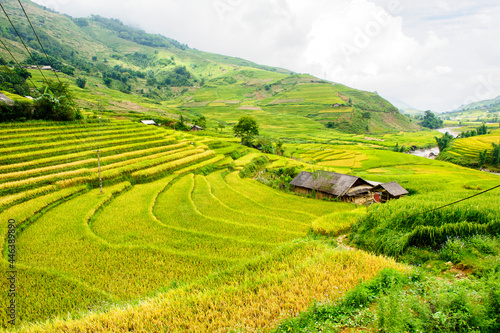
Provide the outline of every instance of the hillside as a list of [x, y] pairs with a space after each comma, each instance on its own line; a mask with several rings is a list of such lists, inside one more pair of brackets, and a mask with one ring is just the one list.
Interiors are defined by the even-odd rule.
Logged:
[[[441, 153], [438, 158], [441, 160], [451, 162], [460, 165], [475, 168], [483, 167], [496, 172], [500, 171], [500, 164], [495, 154], [495, 147], [500, 145], [500, 130], [495, 128], [490, 134], [474, 136], [472, 137], [455, 139], [448, 148]], [[485, 154], [484, 161], [481, 161], [481, 154]]]
[[[57, 75], [72, 85], [80, 107], [94, 111], [99, 102], [108, 110], [126, 113], [130, 111], [157, 114], [177, 119], [179, 114], [191, 119], [204, 115], [209, 119], [209, 125], [213, 127], [220, 121], [230, 124], [235, 122], [242, 113], [253, 115], [258, 118], [267, 134], [284, 137], [293, 124], [302, 123], [308, 128], [325, 134], [338, 132], [351, 133], [380, 133], [418, 130], [418, 126], [412, 123], [393, 106], [375, 93], [361, 91], [306, 75], [295, 74], [283, 69], [259, 65], [242, 59], [201, 52], [171, 39], [128, 27], [116, 20], [93, 16], [89, 18], [73, 18], [49, 11], [29, 1], [25, 1], [25, 7], [51, 60], [47, 61], [17, 2], [10, 0], [4, 5], [18, 30], [30, 47], [39, 65], [52, 65], [62, 72]], [[17, 59], [27, 65], [33, 65], [4, 15], [2, 17], [0, 34]], [[43, 76], [35, 70], [30, 70], [36, 85], [43, 84]], [[14, 64], [7, 52], [2, 47], [0, 55], [5, 63]], [[85, 89], [74, 86], [78, 77], [86, 80]], [[56, 79], [53, 73], [45, 72], [47, 77]]]
[[442, 119], [461, 122], [462, 124], [466, 124], [469, 122], [477, 122], [496, 123], [500, 122], [500, 96], [494, 99], [476, 102], [466, 105], [462, 106], [458, 109], [441, 114], [440, 117]]

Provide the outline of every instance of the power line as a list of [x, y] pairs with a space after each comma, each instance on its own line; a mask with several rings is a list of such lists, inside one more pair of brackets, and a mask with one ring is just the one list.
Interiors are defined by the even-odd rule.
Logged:
[[49, 84], [48, 81], [43, 73], [40, 68], [38, 64], [34, 58], [32, 54], [29, 50], [24, 41], [20, 35], [18, 31], [13, 24], [9, 16], [5, 10], [2, 4], [0, 2], [0, 7], [1, 7], [8, 20], [19, 38], [23, 45], [26, 50], [38, 69], [45, 81]]
[[495, 189], [500, 187], [500, 185], [498, 185], [494, 187], [481, 192], [477, 193], [473, 195], [454, 202], [447, 204], [443, 206], [426, 211], [419, 213], [414, 214], [407, 217], [405, 218], [407, 219], [420, 215], [424, 214], [438, 210], [451, 206], [470, 199], [483, 194], [491, 191]]
[[[0, 37], [0, 41], [3, 46], [7, 51], [19, 67], [20, 69], [21, 67], [21, 66], [17, 60], [13, 55], [1, 38]], [[29, 80], [35, 88], [35, 89], [39, 90], [38, 89], [34, 83], [31, 79], [30, 77]], [[8, 68], [7, 65], [6, 67]], [[10, 68], [9, 69], [10, 71]]]
[[[50, 60], [48, 55], [39, 38], [39, 37], [34, 28], [20, 0], [18, 0], [19, 3], [35, 35], [38, 41], [38, 42], [42, 49], [44, 53], [47, 60], [53, 69], [55, 70], [55, 69], [51, 61]], [[58, 81], [62, 84], [58, 75], [57, 76], [57, 72], [54, 71], [54, 75], [55, 74]]]

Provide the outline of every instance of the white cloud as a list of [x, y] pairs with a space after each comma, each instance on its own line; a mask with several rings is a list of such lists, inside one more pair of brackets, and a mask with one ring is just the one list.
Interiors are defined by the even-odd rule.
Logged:
[[471, 99], [492, 98], [500, 94], [500, 67], [498, 63], [500, 48], [496, 43], [500, 29], [500, 6], [496, 0], [422, 0], [418, 1], [386, 0], [255, 0], [251, 1], [237, 0], [106, 0], [35, 0], [74, 16], [86, 16], [94, 14], [117, 18], [151, 32], [160, 33], [201, 50], [245, 58], [256, 62], [308, 73], [362, 89], [378, 91], [381, 95], [400, 99], [418, 108], [442, 111], [456, 107]]

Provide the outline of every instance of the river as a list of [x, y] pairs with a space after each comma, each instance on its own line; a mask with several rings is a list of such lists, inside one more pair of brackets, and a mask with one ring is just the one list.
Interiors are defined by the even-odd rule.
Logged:
[[[431, 159], [435, 159], [436, 156], [439, 155], [439, 151], [438, 147], [432, 147], [434, 148], [425, 149], [421, 149], [411, 152], [411, 154], [416, 156], [423, 157]], [[450, 127], [446, 128], [441, 128], [436, 130], [444, 134], [448, 132], [450, 134], [454, 137], [456, 137], [462, 132], [459, 132], [460, 128], [458, 127]]]
[[433, 159], [439, 154], [439, 150], [438, 147], [435, 147], [427, 149], [422, 149], [416, 150], [411, 152], [411, 154], [416, 156], [428, 158]]
[[461, 134], [460, 127], [447, 127], [449, 128], [445, 128], [435, 129], [439, 132], [443, 134], [444, 134], [447, 132], [452, 135], [452, 136], [456, 138], [457, 136]]

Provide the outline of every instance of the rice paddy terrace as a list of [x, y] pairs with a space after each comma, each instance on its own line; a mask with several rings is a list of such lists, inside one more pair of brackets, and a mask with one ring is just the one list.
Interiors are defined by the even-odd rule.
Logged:
[[[301, 169], [321, 169], [354, 174], [376, 181], [398, 180], [414, 195], [370, 210], [347, 204], [309, 199], [277, 191], [252, 179], [241, 179], [237, 171], [228, 171], [227, 165], [239, 171], [262, 153], [253, 150], [234, 161], [230, 155], [243, 149], [235, 140], [198, 136], [111, 118], [101, 124], [93, 123], [63, 125], [52, 123], [30, 123], [0, 126], [0, 193], [2, 248], [1, 272], [8, 273], [7, 235], [9, 218], [16, 221], [17, 327], [8, 326], [6, 311], [0, 315], [1, 327], [25, 332], [70, 331], [146, 332], [157, 331], [269, 331], [284, 319], [296, 316], [315, 301], [333, 302], [363, 280], [370, 279], [385, 267], [406, 268], [389, 259], [358, 251], [349, 251], [334, 240], [311, 235], [310, 230], [318, 234], [335, 235], [348, 231], [355, 220], [379, 218], [390, 224], [408, 212], [430, 209], [495, 185], [498, 176], [405, 154], [371, 148], [365, 145], [287, 144], [286, 149], [295, 159], [270, 154], [269, 168], [296, 166]], [[462, 204], [463, 221], [471, 221], [476, 229], [497, 222], [493, 216], [480, 221], [473, 220], [483, 212], [497, 216], [497, 194], [492, 192], [474, 200], [470, 209], [468, 203]], [[366, 237], [367, 248], [379, 249], [389, 246], [386, 240], [396, 240], [404, 246], [412, 227], [399, 230], [391, 237]], [[96, 152], [100, 150], [104, 193], [100, 195]], [[442, 223], [454, 223], [454, 214], [451, 210]], [[8, 289], [7, 279], [1, 279], [0, 288]], [[2, 297], [0, 306], [7, 308], [7, 299]], [[392, 229], [388, 226], [376, 232]]]
[[465, 138], [456, 139], [452, 142], [451, 146], [444, 151], [440, 159], [452, 162], [460, 165], [478, 167], [480, 163], [479, 155], [485, 151], [487, 151], [486, 167], [500, 172], [500, 165], [492, 165], [490, 159], [493, 149], [493, 144], [500, 145], [500, 130], [496, 129], [489, 134]]
[[[361, 253], [350, 254], [306, 237], [314, 222], [329, 214], [353, 211], [353, 206], [309, 199], [281, 193], [255, 181], [240, 178], [237, 172], [218, 171], [208, 174], [201, 171], [208, 166], [224, 166], [233, 160], [222, 154], [235, 149], [228, 143], [215, 151], [208, 148], [209, 140], [127, 121], [110, 120], [102, 123], [59, 125], [52, 123], [31, 123], [0, 126], [0, 192], [2, 248], [1, 270], [5, 273], [9, 270], [7, 247], [8, 220], [16, 220], [16, 249], [18, 329], [29, 331], [96, 331], [154, 331], [160, 328], [185, 331], [202, 331], [242, 327], [248, 329], [270, 327], [279, 321], [305, 309], [315, 299], [335, 299], [364, 279], [372, 277], [383, 267], [397, 267], [393, 261]], [[100, 195], [96, 153], [97, 148], [100, 152], [104, 193]], [[5, 310], [0, 316], [1, 327], [8, 327]], [[28, 324], [56, 320], [50, 324], [33, 327]], [[8, 288], [6, 279], [1, 279], [0, 288]], [[7, 307], [7, 299], [2, 297], [2, 306]], [[338, 293], [330, 294], [334, 285]]]

